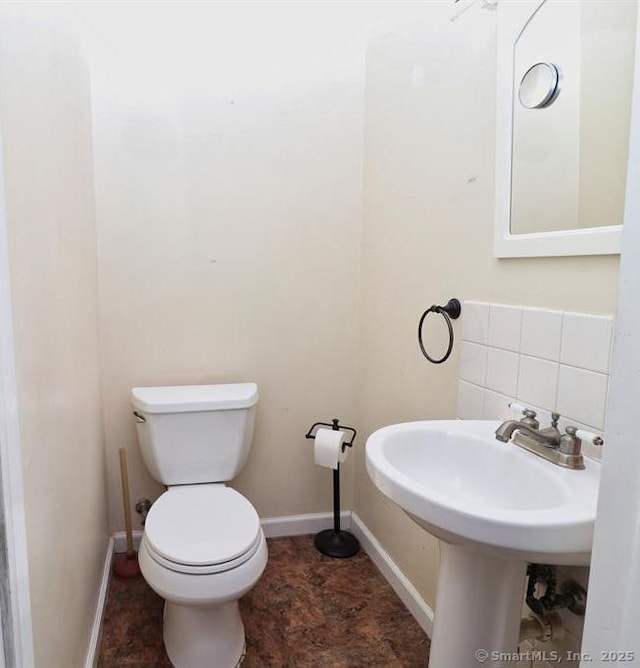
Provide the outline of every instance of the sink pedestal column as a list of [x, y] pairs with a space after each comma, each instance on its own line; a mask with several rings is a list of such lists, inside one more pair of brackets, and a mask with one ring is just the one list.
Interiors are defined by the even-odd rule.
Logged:
[[503, 559], [471, 547], [464, 547], [440, 541], [441, 558], [436, 599], [434, 627], [430, 653], [429, 668], [480, 668], [483, 664], [492, 668], [504, 668], [514, 666], [517, 662], [509, 660], [509, 656], [498, 657], [494, 652], [512, 656], [518, 652], [519, 632], [525, 585], [527, 564], [513, 559]]

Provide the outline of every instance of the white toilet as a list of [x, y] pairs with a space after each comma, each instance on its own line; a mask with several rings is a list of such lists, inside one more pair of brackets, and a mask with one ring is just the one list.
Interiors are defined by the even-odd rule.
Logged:
[[256, 584], [267, 563], [267, 547], [257, 512], [246, 498], [224, 484], [239, 473], [245, 463], [252, 443], [255, 408], [258, 398], [258, 387], [253, 383], [236, 384], [133, 388], [132, 397], [142, 455], [149, 473], [168, 488], [150, 508], [139, 552], [139, 564], [146, 581], [165, 600], [164, 623], [164, 643], [169, 658], [176, 668], [232, 668], [240, 664], [244, 655], [245, 640], [238, 600]]

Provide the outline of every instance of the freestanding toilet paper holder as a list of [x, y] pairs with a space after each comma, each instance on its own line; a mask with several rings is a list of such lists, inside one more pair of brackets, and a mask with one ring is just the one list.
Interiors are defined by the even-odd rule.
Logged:
[[[333, 529], [324, 530], [316, 534], [314, 541], [316, 548], [325, 555], [338, 558], [344, 558], [353, 556], [359, 551], [360, 545], [356, 537], [348, 531], [341, 530], [340, 525], [340, 477], [339, 472], [340, 466], [339, 462], [333, 470]], [[315, 439], [314, 429], [323, 426], [338, 431], [351, 432], [351, 439], [342, 443], [342, 451], [347, 447], [352, 447], [357, 432], [354, 428], [338, 424], [340, 419], [334, 418], [332, 424], [321, 422], [314, 423], [304, 437], [308, 439]]]

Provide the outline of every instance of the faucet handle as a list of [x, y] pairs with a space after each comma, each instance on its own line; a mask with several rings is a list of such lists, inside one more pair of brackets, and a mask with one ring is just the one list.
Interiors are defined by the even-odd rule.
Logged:
[[530, 408], [516, 402], [510, 402], [508, 405], [509, 409], [516, 415], [523, 415], [527, 418], [535, 418], [537, 414], [534, 410]]
[[558, 452], [559, 464], [568, 468], [581, 469], [585, 468], [583, 456], [581, 450], [583, 441], [596, 445], [603, 445], [603, 439], [599, 436], [593, 433], [578, 428], [572, 425], [566, 425], [565, 432], [561, 437]]
[[[580, 440], [590, 444], [598, 446], [602, 446], [604, 442], [603, 438], [594, 433], [590, 432], [586, 430], [578, 429], [574, 427], [575, 430], [574, 435]], [[567, 431], [569, 431], [569, 427], [567, 427]]]
[[522, 420], [523, 423], [528, 425], [533, 429], [539, 429], [539, 422], [536, 418], [537, 412], [527, 407], [522, 405], [515, 402], [512, 402], [507, 405], [513, 413], [522, 415], [524, 416]]

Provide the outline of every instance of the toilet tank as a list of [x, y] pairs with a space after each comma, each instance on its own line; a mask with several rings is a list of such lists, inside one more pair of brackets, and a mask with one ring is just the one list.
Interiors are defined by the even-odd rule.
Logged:
[[252, 443], [255, 412], [259, 389], [255, 383], [236, 383], [232, 384], [132, 388], [131, 392], [141, 453], [149, 473], [158, 481], [166, 485], [222, 482], [232, 480], [244, 466]]

